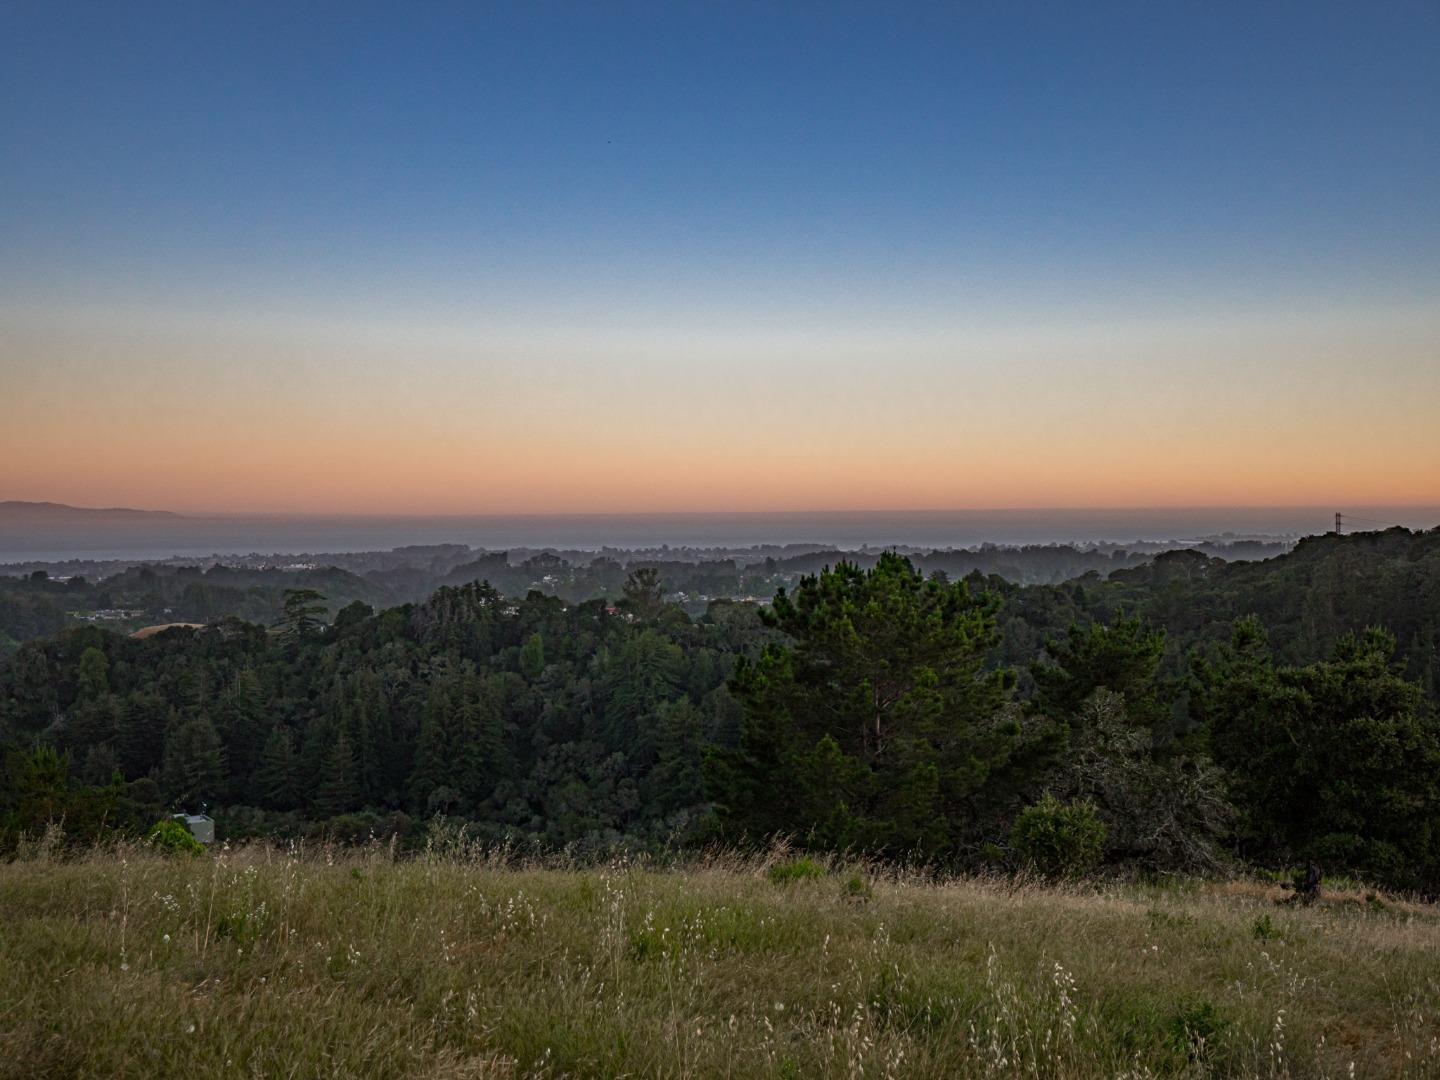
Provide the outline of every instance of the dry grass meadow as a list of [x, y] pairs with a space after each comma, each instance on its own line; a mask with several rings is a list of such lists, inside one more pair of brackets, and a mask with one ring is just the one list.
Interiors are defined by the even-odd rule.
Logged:
[[1012, 882], [880, 874], [853, 867], [715, 857], [672, 869], [619, 862], [591, 869], [484, 853], [459, 844], [400, 860], [387, 850], [293, 849], [254, 845], [193, 857], [160, 855], [140, 847], [63, 858], [35, 849], [0, 867], [0, 1077], [406, 1077], [593, 1076], [733, 1077], [1440, 1076], [1440, 911], [1356, 893], [1304, 910], [1276, 904], [1279, 892], [1254, 883], [1049, 888]]

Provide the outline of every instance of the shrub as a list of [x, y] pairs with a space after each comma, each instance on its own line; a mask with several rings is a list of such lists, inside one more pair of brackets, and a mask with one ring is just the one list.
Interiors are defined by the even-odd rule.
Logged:
[[1279, 932], [1268, 914], [1263, 914], [1254, 920], [1252, 927], [1252, 936], [1259, 940], [1271, 940], [1279, 937]]
[[332, 839], [345, 845], [359, 845], [369, 842], [386, 844], [393, 836], [399, 841], [404, 841], [414, 829], [414, 822], [405, 813], [394, 812], [383, 815], [370, 810], [334, 816], [322, 823], [312, 824], [306, 831], [307, 837], [317, 840]]
[[767, 873], [770, 881], [779, 884], [790, 884], [798, 881], [815, 879], [823, 876], [826, 871], [822, 864], [808, 857], [801, 857], [771, 866]]
[[1191, 1061], [1202, 1062], [1213, 1054], [1215, 1046], [1229, 1025], [1227, 1020], [1211, 1002], [1202, 1000], [1183, 1005], [1173, 1014], [1167, 1031], [1168, 1041], [1174, 1050], [1185, 1055]]
[[171, 819], [165, 819], [155, 823], [148, 832], [146, 839], [153, 846], [159, 849], [174, 853], [200, 854], [204, 849], [185, 826]]
[[1079, 877], [1094, 869], [1099, 861], [1106, 832], [1092, 803], [1083, 800], [1066, 804], [1048, 793], [1040, 802], [1028, 807], [1018, 815], [1011, 832], [1011, 842], [1016, 852], [1028, 867], [1047, 877]]
[[856, 873], [847, 878], [842, 886], [842, 895], [844, 899], [856, 902], [862, 902], [869, 901], [873, 896], [873, 888], [870, 882], [860, 874]]
[[1195, 924], [1195, 918], [1191, 915], [1181, 912], [1173, 912], [1152, 908], [1147, 911], [1147, 915], [1153, 927], [1159, 928], [1178, 929]]

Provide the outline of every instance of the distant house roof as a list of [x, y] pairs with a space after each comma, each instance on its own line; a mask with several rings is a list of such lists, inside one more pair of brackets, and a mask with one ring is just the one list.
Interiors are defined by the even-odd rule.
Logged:
[[198, 629], [203, 628], [204, 624], [189, 622], [173, 622], [145, 627], [135, 631], [130, 636], [134, 638], [145, 638], [172, 628], [181, 628]]

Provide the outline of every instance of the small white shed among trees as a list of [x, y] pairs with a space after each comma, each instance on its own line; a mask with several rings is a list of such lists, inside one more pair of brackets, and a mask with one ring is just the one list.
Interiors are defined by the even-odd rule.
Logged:
[[173, 819], [184, 824], [196, 841], [205, 844], [213, 843], [214, 837], [214, 819], [205, 814], [193, 814], [177, 813], [172, 815]]

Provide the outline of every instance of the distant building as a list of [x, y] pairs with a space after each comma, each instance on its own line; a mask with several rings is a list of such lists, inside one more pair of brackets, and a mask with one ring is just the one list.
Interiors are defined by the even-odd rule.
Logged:
[[185, 825], [195, 840], [203, 844], [213, 843], [214, 837], [214, 820], [206, 814], [191, 814], [177, 813], [172, 815], [173, 819]]

